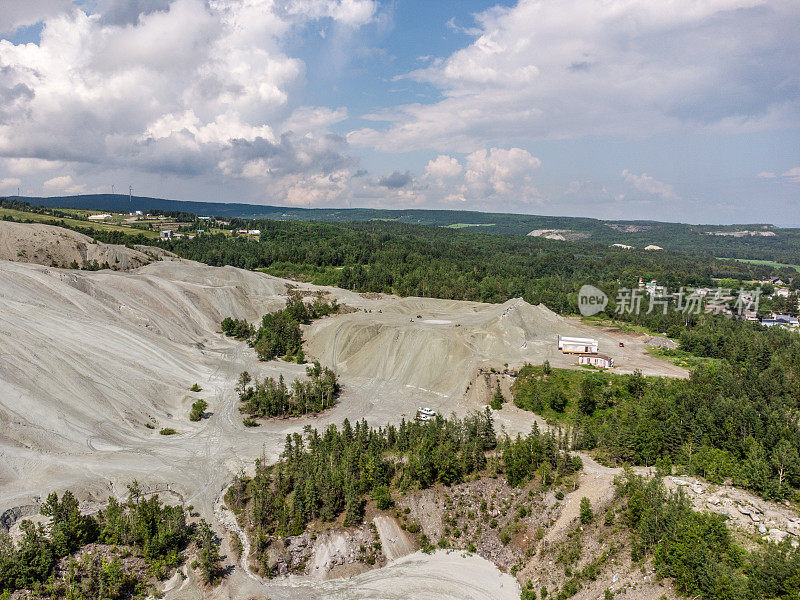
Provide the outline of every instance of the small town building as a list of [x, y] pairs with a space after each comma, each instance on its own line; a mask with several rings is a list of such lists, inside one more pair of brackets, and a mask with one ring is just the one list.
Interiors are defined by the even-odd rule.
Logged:
[[578, 361], [580, 365], [588, 365], [600, 368], [610, 368], [614, 366], [613, 358], [603, 354], [587, 354], [580, 354]]
[[587, 353], [597, 353], [600, 345], [596, 339], [564, 336], [558, 335], [558, 349], [565, 353], [572, 353], [576, 354]]
[[109, 214], [96, 214], [94, 215], [89, 215], [88, 218], [90, 220], [111, 220], [113, 215]]
[[425, 407], [425, 408], [420, 407], [417, 411], [415, 419], [421, 422], [425, 422], [430, 421], [434, 419], [436, 415], [436, 411], [430, 408]]
[[761, 324], [766, 327], [779, 326], [787, 328], [796, 328], [800, 326], [800, 321], [797, 317], [784, 314], [772, 314], [770, 317], [762, 319]]

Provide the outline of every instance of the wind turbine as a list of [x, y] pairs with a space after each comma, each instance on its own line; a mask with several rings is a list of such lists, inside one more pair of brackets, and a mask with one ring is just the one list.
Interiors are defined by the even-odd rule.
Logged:
[[132, 190], [133, 190], [132, 186], [129, 185], [129, 203], [133, 204], [132, 203]]

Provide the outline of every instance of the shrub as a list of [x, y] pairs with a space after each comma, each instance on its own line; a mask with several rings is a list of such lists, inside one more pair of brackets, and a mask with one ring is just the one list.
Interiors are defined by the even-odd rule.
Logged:
[[202, 391], [202, 389], [199, 385], [198, 383], [195, 383], [188, 389], [192, 392], [198, 392]]
[[594, 520], [594, 514], [592, 510], [590, 500], [586, 497], [582, 497], [580, 504], [580, 522], [583, 524], [591, 524]]
[[173, 428], [163, 428], [158, 432], [162, 435], [168, 436], [169, 435], [173, 435], [179, 433]]
[[201, 420], [203, 418], [205, 411], [208, 406], [207, 401], [200, 399], [193, 403], [191, 409], [189, 417], [190, 421], [196, 422]]

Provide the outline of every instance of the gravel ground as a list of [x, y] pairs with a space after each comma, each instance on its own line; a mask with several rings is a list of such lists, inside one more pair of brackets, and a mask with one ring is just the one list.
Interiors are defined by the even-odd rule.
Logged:
[[[86, 508], [95, 508], [109, 496], [125, 497], [127, 484], [137, 478], [145, 491], [159, 492], [193, 506], [223, 532], [213, 508], [233, 476], [241, 470], [249, 471], [256, 456], [275, 461], [289, 432], [362, 418], [375, 425], [412, 418], [418, 405], [463, 414], [481, 404], [463, 393], [479, 367], [549, 360], [555, 366], [570, 366], [573, 361], [554, 350], [556, 331], [569, 335], [593, 331], [517, 299], [500, 305], [369, 295], [296, 283], [301, 289], [327, 291], [356, 311], [320, 320], [305, 330], [309, 354], [336, 368], [344, 388], [338, 406], [312, 418], [270, 421], [257, 428], [244, 428], [233, 388], [240, 371], [291, 379], [303, 374], [303, 366], [278, 361], [259, 363], [248, 345], [225, 338], [217, 331], [222, 318], [230, 315], [255, 321], [264, 313], [283, 305], [289, 282], [257, 273], [178, 260], [157, 262], [129, 272], [87, 272], [0, 261], [0, 517], [11, 526], [18, 516], [35, 512], [37, 504], [50, 490], [73, 489]], [[288, 597], [373, 598], [489, 598], [518, 597], [513, 580], [482, 559], [440, 553], [430, 556], [417, 553], [391, 561], [389, 566], [342, 582], [311, 583], [301, 580], [265, 583], [239, 566], [216, 595]], [[681, 377], [684, 372], [626, 344], [631, 361], [620, 366]], [[498, 420], [509, 432], [529, 430], [535, 416], [511, 408], [502, 410]], [[188, 420], [189, 406], [199, 397], [209, 402], [209, 417], [195, 424]], [[169, 592], [169, 598], [208, 595], [189, 583]], [[603, 346], [617, 346], [612, 334], [594, 332]], [[178, 435], [159, 436], [161, 427], [174, 427]], [[203, 389], [197, 394], [187, 391], [196, 381]]]

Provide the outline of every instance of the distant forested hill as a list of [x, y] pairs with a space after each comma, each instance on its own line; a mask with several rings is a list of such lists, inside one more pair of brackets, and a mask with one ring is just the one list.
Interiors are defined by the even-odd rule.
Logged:
[[772, 261], [800, 266], [800, 229], [788, 229], [762, 224], [728, 225], [697, 225], [648, 221], [609, 221], [579, 217], [563, 217], [450, 210], [428, 210], [418, 209], [396, 210], [355, 208], [351, 209], [303, 208], [229, 203], [188, 202], [135, 196], [131, 199], [126, 195], [99, 194], [42, 198], [17, 198], [35, 205], [53, 207], [90, 209], [114, 211], [153, 210], [176, 211], [227, 218], [347, 222], [376, 220], [410, 224], [436, 226], [498, 234], [531, 235], [553, 239], [602, 245], [622, 244], [641, 249], [651, 245], [674, 251], [702, 252], [717, 257]]

